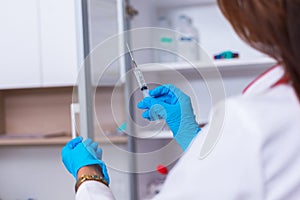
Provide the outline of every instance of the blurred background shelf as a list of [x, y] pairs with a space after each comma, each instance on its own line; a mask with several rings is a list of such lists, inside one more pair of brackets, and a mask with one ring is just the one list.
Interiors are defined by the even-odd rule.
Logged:
[[[64, 136], [62, 137], [58, 137], [44, 138], [38, 137], [40, 138], [29, 138], [31, 137], [25, 138], [0, 138], [0, 146], [35, 146], [54, 145], [65, 145], [71, 138], [71, 136]], [[127, 143], [127, 137], [125, 136], [110, 136], [106, 138], [96, 138], [95, 140], [100, 144], [108, 144], [112, 143], [117, 144], [123, 144]]]
[[172, 132], [169, 130], [164, 130], [157, 133], [152, 132], [154, 131], [145, 131], [141, 133], [139, 137], [146, 139], [172, 139], [173, 137]]
[[202, 61], [189, 63], [187, 62], [160, 63], [148, 63], [140, 66], [142, 71], [147, 72], [161, 72], [173, 70], [181, 71], [182, 72], [191, 70], [196, 69], [201, 71], [212, 70], [218, 69], [222, 71], [229, 70], [252, 70], [265, 68], [266, 69], [276, 64], [276, 63], [273, 59], [266, 57], [260, 57], [262, 58], [250, 59], [231, 59], [217, 60], [209, 62], [204, 62]]
[[[138, 137], [144, 139], [172, 139], [173, 137], [173, 133], [169, 130], [164, 129], [160, 131], [159, 130], [155, 131], [151, 130], [147, 131], [142, 131], [138, 132]], [[202, 128], [208, 124], [208, 120], [202, 120], [199, 126]]]
[[71, 137], [63, 136], [65, 137], [61, 137], [43, 138], [1, 138], [0, 141], [0, 146], [14, 146], [18, 145], [29, 146], [36, 145], [40, 146], [47, 145], [63, 145], [71, 139]]

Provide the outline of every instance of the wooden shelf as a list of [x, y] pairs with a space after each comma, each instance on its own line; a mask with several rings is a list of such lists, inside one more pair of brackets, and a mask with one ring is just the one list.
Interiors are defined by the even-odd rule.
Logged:
[[[9, 138], [4, 138], [0, 139], [0, 146], [36, 146], [55, 145], [64, 145], [72, 138], [69, 136], [67, 137], [63, 136], [65, 137], [61, 137], [41, 138], [21, 138], [23, 139], [17, 138], [13, 138], [15, 139]], [[118, 143], [117, 144], [127, 143], [127, 137], [125, 136], [111, 136], [106, 139], [96, 138], [98, 139], [95, 140], [101, 144]]]
[[72, 138], [70, 137], [54, 137], [52, 138], [13, 138], [1, 138], [0, 141], [0, 146], [16, 146], [21, 145], [25, 146], [38, 145], [62, 145], [69, 141]]

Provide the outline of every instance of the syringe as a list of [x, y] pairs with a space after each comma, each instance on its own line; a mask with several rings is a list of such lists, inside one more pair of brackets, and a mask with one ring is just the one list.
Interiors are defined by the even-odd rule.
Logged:
[[131, 59], [131, 63], [133, 71], [139, 86], [142, 92], [144, 97], [149, 97], [149, 93], [147, 84], [141, 71], [138, 67], [134, 59], [130, 49], [128, 45], [128, 44], [127, 42], [127, 46]]

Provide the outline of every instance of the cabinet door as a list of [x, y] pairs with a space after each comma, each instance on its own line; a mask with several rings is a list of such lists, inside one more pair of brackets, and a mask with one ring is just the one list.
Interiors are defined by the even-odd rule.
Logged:
[[72, 85], [75, 83], [77, 74], [77, 50], [76, 31], [75, 4], [75, 0], [40, 0], [40, 9], [41, 31], [41, 39], [42, 79], [43, 86], [59, 86]]
[[[121, 65], [119, 60], [115, 61], [111, 60], [110, 56], [115, 54], [116, 51], [118, 51], [119, 46], [118, 42], [121, 37], [117, 38], [113, 36], [119, 33], [118, 27], [120, 24], [118, 17], [121, 13], [118, 13], [118, 6], [117, 0], [89, 0], [89, 26], [90, 48], [90, 52], [92, 79], [92, 84], [96, 86], [99, 85], [113, 85], [117, 82], [120, 77], [121, 69]], [[111, 44], [110, 48], [103, 44], [104, 40], [106, 44]], [[109, 66], [106, 64], [112, 62]]]
[[38, 6], [38, 0], [9, 0], [7, 1], [1, 1], [0, 8], [0, 24], [1, 28], [0, 35], [0, 51], [1, 55], [0, 64], [0, 88], [14, 88], [35, 87], [40, 86], [40, 73], [39, 36]]

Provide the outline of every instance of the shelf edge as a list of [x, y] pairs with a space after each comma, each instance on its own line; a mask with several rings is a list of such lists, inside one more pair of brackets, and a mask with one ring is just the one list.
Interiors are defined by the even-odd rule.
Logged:
[[[33, 138], [23, 139], [0, 139], [0, 147], [5, 146], [42, 146], [61, 145], [65, 145], [70, 139], [71, 141], [71, 137], [56, 137], [52, 138], [37, 138], [31, 139]], [[108, 142], [104, 140], [99, 140], [97, 137], [96, 141], [100, 143], [98, 144], [107, 144], [112, 143], [119, 144], [123, 144], [127, 143], [127, 137], [123, 136], [115, 136], [111, 137], [108, 137], [108, 138], [110, 142]]]
[[140, 66], [141, 70], [146, 73], [149, 72], [157, 72], [173, 70], [177, 70], [181, 71], [194, 69], [201, 70], [211, 70], [215, 67], [214, 66], [220, 70], [233, 69], [237, 69], [244, 70], [243, 66], [247, 66], [252, 68], [264, 66], [268, 67], [273, 65], [277, 63], [273, 59], [266, 57], [262, 57], [264, 58], [252, 59], [240, 59], [222, 60], [218, 60], [211, 62], [213, 63], [204, 62], [198, 61], [200, 62], [195, 62], [189, 63], [185, 62], [163, 63], [150, 63], [144, 64]]

